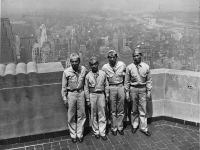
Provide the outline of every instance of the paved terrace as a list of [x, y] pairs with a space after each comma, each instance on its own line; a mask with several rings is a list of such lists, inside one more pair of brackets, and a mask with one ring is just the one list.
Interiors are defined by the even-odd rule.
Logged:
[[[152, 96], [152, 101], [148, 102], [147, 108], [150, 131], [153, 136], [147, 137], [138, 131], [136, 134], [131, 134], [131, 125], [126, 125], [124, 136], [118, 135], [115, 137], [111, 135], [108, 128], [108, 141], [95, 140], [90, 131], [90, 120], [88, 119], [85, 125], [87, 129], [85, 133], [85, 139], [84, 143], [72, 144], [67, 129], [67, 114], [66, 109], [63, 104], [62, 98], [60, 93], [61, 87], [61, 81], [63, 68], [60, 62], [55, 63], [39, 64], [30, 63], [26, 64], [20, 63], [18, 64], [0, 65], [0, 149], [38, 150], [63, 149], [63, 150], [70, 149], [117, 149], [121, 150], [136, 149], [140, 150], [155, 149], [170, 149], [168, 150], [178, 149], [182, 150], [187, 149], [199, 149], [199, 136], [200, 108], [199, 104], [200, 100], [200, 72], [195, 72], [165, 69], [158, 69], [152, 70], [153, 83]], [[129, 121], [126, 111], [125, 124]], [[126, 103], [126, 110], [130, 110]], [[88, 118], [89, 118], [88, 109], [86, 109]]]
[[[18, 150], [199, 150], [199, 128], [194, 126], [186, 125], [181, 124], [168, 121], [161, 120], [159, 121], [154, 121], [153, 123], [149, 124], [149, 128], [152, 135], [149, 138], [139, 131], [132, 135], [131, 128], [129, 124], [125, 129], [125, 135], [121, 135], [117, 134], [117, 136], [113, 136], [110, 131], [107, 135], [108, 137], [108, 141], [103, 141], [100, 139], [95, 139], [95, 138], [90, 131], [85, 134], [84, 142], [82, 143], [76, 142], [78, 143], [72, 143], [69, 135], [67, 131], [68, 130], [64, 131], [50, 134], [38, 135], [32, 136], [32, 142], [24, 142], [31, 139], [25, 138], [20, 138], [20, 143], [7, 145], [0, 147], [1, 150], [7, 149]], [[35, 140], [39, 138], [41, 140]], [[10, 142], [13, 140], [11, 138]]]

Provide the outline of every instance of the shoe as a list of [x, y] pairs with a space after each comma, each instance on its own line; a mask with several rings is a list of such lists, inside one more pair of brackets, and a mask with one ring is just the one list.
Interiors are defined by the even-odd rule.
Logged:
[[84, 141], [83, 136], [82, 138], [78, 138], [79, 142], [82, 143]]
[[71, 138], [72, 143], [76, 143], [77, 141], [77, 139], [75, 138]]
[[150, 137], [151, 135], [149, 131], [140, 130], [141, 132], [145, 134], [145, 135]]
[[117, 131], [112, 131], [112, 133], [115, 137], [117, 135]]
[[105, 135], [106, 136], [101, 136], [102, 140], [106, 141], [107, 140], [107, 136]]
[[123, 130], [118, 130], [118, 132], [120, 135], [124, 135], [124, 134]]
[[95, 135], [95, 138], [98, 139], [100, 138], [100, 135]]
[[132, 128], [132, 133], [136, 133], [137, 129], [138, 128]]

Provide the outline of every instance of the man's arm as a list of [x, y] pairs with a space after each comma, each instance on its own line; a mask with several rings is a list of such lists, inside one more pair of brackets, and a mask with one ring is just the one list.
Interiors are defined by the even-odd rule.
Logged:
[[126, 68], [125, 79], [124, 83], [125, 87], [125, 89], [128, 93], [130, 89], [130, 73], [129, 68]]
[[129, 95], [130, 91], [130, 72], [128, 66], [126, 69], [125, 79], [124, 83], [125, 87], [126, 97], [127, 101], [130, 101], [130, 93]]
[[124, 77], [126, 73], [126, 68], [127, 68], [125, 63], [124, 62], [124, 68], [123, 73]]
[[105, 92], [106, 100], [108, 103], [109, 95], [109, 84], [106, 74], [105, 75]]
[[101, 70], [105, 72], [105, 69], [104, 64], [101, 69]]
[[61, 95], [62, 95], [64, 103], [65, 105], [67, 102], [67, 94], [68, 94], [67, 90], [67, 86], [68, 82], [67, 78], [65, 74], [65, 72], [63, 72], [62, 83]]
[[89, 84], [88, 75], [86, 75], [85, 80], [84, 90], [86, 99], [86, 102], [89, 103], [90, 102], [89, 89]]
[[147, 100], [150, 100], [151, 99], [151, 95], [152, 83], [152, 78], [150, 70], [150, 68], [148, 68], [147, 73], [146, 81], [147, 79], [146, 83], [147, 93]]
[[146, 81], [146, 85], [147, 91], [151, 91], [152, 87], [152, 78], [151, 73], [149, 68], [148, 67]]
[[80, 75], [79, 80], [77, 87], [77, 89], [83, 88], [85, 83], [85, 78], [88, 72], [87, 70], [83, 65], [82, 68]]

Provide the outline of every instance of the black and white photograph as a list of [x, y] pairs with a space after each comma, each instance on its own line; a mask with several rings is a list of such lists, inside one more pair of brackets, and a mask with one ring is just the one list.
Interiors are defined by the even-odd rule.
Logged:
[[0, 7], [1, 23], [0, 40], [0, 150], [200, 150], [200, 21], [200, 0], [194, 0], [0, 0]]

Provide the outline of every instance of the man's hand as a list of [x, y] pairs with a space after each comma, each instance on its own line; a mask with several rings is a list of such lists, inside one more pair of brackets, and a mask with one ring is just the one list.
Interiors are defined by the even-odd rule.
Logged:
[[129, 103], [130, 101], [130, 96], [129, 92], [126, 92], [126, 99]]
[[91, 105], [90, 101], [87, 101], [87, 106], [90, 107], [91, 107]]
[[68, 109], [68, 100], [64, 100], [64, 104], [67, 109]]
[[147, 101], [150, 101], [151, 99], [151, 91], [147, 91]]
[[109, 98], [109, 96], [106, 96], [105, 101], [106, 104], [108, 104]]

